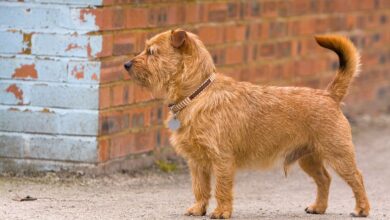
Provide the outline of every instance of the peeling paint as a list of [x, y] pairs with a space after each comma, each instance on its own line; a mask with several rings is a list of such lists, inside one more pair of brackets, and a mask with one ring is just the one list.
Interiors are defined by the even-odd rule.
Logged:
[[36, 69], [35, 68], [35, 64], [28, 65], [26, 64], [27, 65], [23, 65], [20, 67], [15, 69], [15, 71], [13, 75], [12, 74], [12, 78], [31, 78], [36, 79], [38, 78], [38, 74]]
[[24, 45], [22, 49], [22, 53], [25, 54], [31, 54], [31, 48], [32, 44], [31, 42], [32, 34], [34, 33], [24, 33], [23, 36], [23, 43]]
[[21, 101], [17, 104], [23, 104], [23, 92], [20, 88], [15, 85], [17, 84], [13, 84], [9, 86], [6, 90], [6, 92], [8, 92], [12, 93], [15, 97], [16, 98], [20, 100]]
[[75, 75], [76, 79], [83, 79], [84, 77], [84, 73], [82, 72], [77, 72]]
[[84, 9], [80, 10], [80, 14], [79, 18], [81, 20], [79, 21], [86, 22], [86, 15], [90, 15], [92, 14], [90, 10], [88, 9]]
[[89, 41], [86, 48], [87, 49], [87, 53], [88, 57], [91, 57], [92, 55], [92, 49]]
[[49, 111], [51, 110], [47, 108], [43, 108], [41, 111], [41, 112], [46, 113], [56, 113], [53, 111]]
[[69, 44], [65, 50], [66, 51], [68, 51], [74, 49], [81, 49], [82, 47], [76, 44]]
[[12, 107], [7, 110], [9, 111], [21, 111], [17, 108], [14, 108]]
[[78, 67], [79, 66], [75, 66], [72, 71], [71, 74], [73, 76], [77, 79], [79, 80], [84, 78], [84, 66], [81, 66], [80, 70]]
[[91, 77], [92, 80], [98, 81], [98, 78], [96, 73], [93, 73]]

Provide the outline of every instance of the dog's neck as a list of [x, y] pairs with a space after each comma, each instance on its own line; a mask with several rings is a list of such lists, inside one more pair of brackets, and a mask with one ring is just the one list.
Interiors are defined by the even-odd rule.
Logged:
[[174, 80], [171, 84], [167, 90], [167, 99], [168, 103], [174, 103], [172, 104], [178, 103], [193, 94], [199, 87], [201, 85], [215, 72], [213, 71], [208, 73], [199, 74], [193, 73], [195, 74], [188, 78], [184, 77], [181, 77]]
[[215, 66], [211, 56], [207, 50], [203, 47], [194, 47], [192, 53], [184, 56], [182, 61], [183, 65], [182, 66], [175, 75], [172, 80], [167, 87], [167, 101], [170, 103], [177, 103], [189, 96], [206, 80], [214, 73], [216, 72]]

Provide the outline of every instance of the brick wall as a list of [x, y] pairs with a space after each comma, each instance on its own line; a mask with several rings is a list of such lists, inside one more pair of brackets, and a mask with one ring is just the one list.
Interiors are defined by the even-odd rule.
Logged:
[[[355, 82], [347, 99], [344, 110], [352, 118], [365, 114], [374, 115], [390, 113], [390, 0], [294, 0], [206, 1], [108, 0], [61, 1], [57, 0], [0, 1], [0, 111], [0, 157], [9, 164], [43, 164], [39, 167], [54, 169], [74, 165], [109, 165], [142, 153], [163, 151], [169, 145], [168, 140], [169, 131], [164, 128], [163, 122], [168, 112], [167, 107], [134, 84], [123, 70], [123, 63], [141, 50], [146, 39], [164, 30], [180, 27], [197, 33], [211, 52], [219, 71], [238, 79], [260, 84], [286, 86], [308, 86], [316, 88], [324, 88], [334, 75], [338, 65], [337, 56], [317, 46], [312, 35], [324, 33], [338, 33], [349, 36], [360, 49], [362, 56], [362, 74]], [[132, 169], [128, 163], [120, 169]]]
[[88, 33], [98, 30], [94, 16], [85, 16], [80, 20], [79, 12], [95, 1], [67, 1], [45, 0], [27, 1], [0, 1], [0, 171], [15, 170], [57, 170], [62, 168], [90, 166], [98, 162], [98, 157], [96, 151], [98, 147], [96, 136], [98, 130], [100, 62], [96, 58], [102, 50], [102, 36]]

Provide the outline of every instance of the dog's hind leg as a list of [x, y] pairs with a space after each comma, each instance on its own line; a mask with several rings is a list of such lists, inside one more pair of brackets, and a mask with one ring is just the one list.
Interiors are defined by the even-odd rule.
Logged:
[[329, 164], [347, 183], [351, 187], [354, 194], [356, 200], [356, 204], [354, 212], [350, 215], [357, 217], [364, 217], [368, 216], [370, 208], [369, 202], [366, 193], [361, 172], [357, 168], [355, 157], [354, 150], [352, 143], [349, 144], [336, 146], [333, 147], [333, 151], [326, 159]]
[[325, 213], [327, 207], [328, 201], [329, 190], [331, 178], [324, 165], [322, 160], [314, 154], [310, 154], [303, 157], [299, 160], [299, 165], [309, 176], [313, 178], [317, 186], [317, 196], [315, 202], [307, 207], [305, 210], [307, 213], [314, 214], [321, 214]]

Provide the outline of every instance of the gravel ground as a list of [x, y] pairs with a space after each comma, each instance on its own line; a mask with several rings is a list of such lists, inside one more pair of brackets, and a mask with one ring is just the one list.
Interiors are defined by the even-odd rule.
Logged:
[[[71, 219], [207, 219], [210, 217], [187, 217], [182, 214], [193, 201], [189, 177], [185, 170], [179, 171], [172, 174], [167, 174], [153, 170], [148, 170], [136, 175], [120, 174], [95, 178], [87, 177], [59, 177], [55, 174], [48, 174], [43, 177], [0, 177], [0, 219], [48, 219], [52, 220]], [[315, 199], [315, 186], [312, 180], [308, 177], [295, 165], [288, 178], [284, 177], [281, 166], [269, 171], [241, 171], [236, 178], [233, 219], [350, 219], [349, 214], [354, 208], [354, 199], [350, 188], [332, 171], [333, 178], [331, 188], [329, 206], [326, 215], [307, 215], [303, 209]], [[390, 219], [390, 153], [390, 127], [372, 126], [358, 129], [354, 133], [359, 168], [362, 170], [372, 209], [369, 219]], [[21, 202], [11, 200], [17, 196], [23, 197], [28, 195], [39, 198], [35, 201]], [[212, 199], [208, 214], [213, 210], [216, 201]]]

